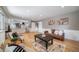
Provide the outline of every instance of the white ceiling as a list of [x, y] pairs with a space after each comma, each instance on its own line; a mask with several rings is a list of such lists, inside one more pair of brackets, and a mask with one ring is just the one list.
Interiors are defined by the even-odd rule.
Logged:
[[67, 6], [63, 7], [57, 6], [7, 6], [8, 11], [9, 13], [18, 17], [27, 18], [25, 19], [29, 18], [33, 20], [37, 20], [35, 21], [40, 20], [41, 20], [45, 18], [52, 17], [64, 14], [72, 12], [79, 10], [79, 7], [77, 6], [72, 7], [74, 6]]

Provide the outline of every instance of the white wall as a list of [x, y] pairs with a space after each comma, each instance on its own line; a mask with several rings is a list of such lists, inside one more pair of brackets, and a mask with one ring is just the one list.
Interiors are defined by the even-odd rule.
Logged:
[[79, 41], [79, 30], [64, 30], [65, 34], [65, 38], [73, 40]]

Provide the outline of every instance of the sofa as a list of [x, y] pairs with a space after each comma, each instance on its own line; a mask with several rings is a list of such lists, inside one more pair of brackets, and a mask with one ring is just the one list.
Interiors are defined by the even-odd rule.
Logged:
[[57, 30], [53, 29], [51, 34], [53, 38], [61, 41], [64, 41], [64, 35], [65, 35], [63, 30]]

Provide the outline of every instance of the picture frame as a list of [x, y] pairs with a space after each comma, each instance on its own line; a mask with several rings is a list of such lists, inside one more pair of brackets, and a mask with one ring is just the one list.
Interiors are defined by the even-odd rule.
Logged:
[[51, 18], [48, 22], [49, 25], [65, 25], [69, 24], [69, 17], [63, 17], [57, 20], [53, 19], [52, 20]]

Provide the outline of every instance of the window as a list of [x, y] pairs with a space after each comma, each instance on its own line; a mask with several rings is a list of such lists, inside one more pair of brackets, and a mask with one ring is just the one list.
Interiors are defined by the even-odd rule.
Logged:
[[4, 21], [3, 16], [4, 15], [0, 14], [0, 30], [4, 30]]
[[5, 29], [4, 25], [5, 25], [4, 21], [4, 17], [2, 13], [1, 14], [2, 11], [0, 9], [0, 45], [4, 43], [5, 37], [5, 33], [4, 29], [5, 31], [4, 27]]

